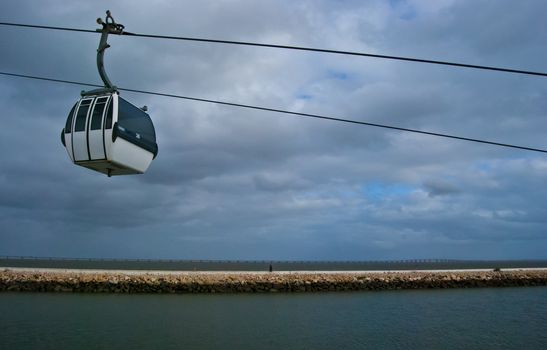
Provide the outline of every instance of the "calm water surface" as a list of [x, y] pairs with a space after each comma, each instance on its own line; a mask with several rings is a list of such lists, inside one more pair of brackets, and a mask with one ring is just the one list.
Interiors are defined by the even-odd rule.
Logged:
[[547, 349], [547, 287], [525, 288], [337, 293], [308, 294], [167, 295], [63, 294], [17, 293], [0, 293], [0, 349], [107, 349], [118, 348], [143, 349], [436, 349]]
[[499, 260], [495, 261], [477, 260], [417, 260], [395, 261], [252, 261], [202, 260], [149, 260], [135, 259], [131, 260], [125, 259], [71, 259], [23, 257], [0, 257], [0, 267], [8, 267], [89, 269], [140, 270], [205, 271], [268, 271], [270, 263], [275, 271], [321, 271], [398, 270], [475, 269], [514, 268], [547, 268], [547, 260]]

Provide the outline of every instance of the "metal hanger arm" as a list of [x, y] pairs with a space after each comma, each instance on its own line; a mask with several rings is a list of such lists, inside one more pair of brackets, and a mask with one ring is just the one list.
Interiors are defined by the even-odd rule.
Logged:
[[106, 12], [106, 18], [104, 22], [101, 18], [97, 18], [97, 23], [102, 25], [102, 29], [97, 29], [98, 32], [101, 32], [101, 36], [99, 44], [97, 51], [97, 67], [101, 78], [103, 82], [106, 89], [115, 91], [116, 87], [112, 83], [108, 77], [104, 67], [104, 54], [106, 49], [111, 46], [107, 43], [108, 35], [113, 34], [122, 35], [124, 28], [124, 26], [115, 22], [108, 9]]

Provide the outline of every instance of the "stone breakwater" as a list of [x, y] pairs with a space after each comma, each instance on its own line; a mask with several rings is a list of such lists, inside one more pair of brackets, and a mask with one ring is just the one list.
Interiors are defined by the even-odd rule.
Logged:
[[303, 292], [354, 291], [414, 289], [472, 288], [480, 287], [547, 286], [547, 270], [505, 271], [497, 272], [493, 271], [409, 272], [362, 273], [355, 272], [333, 273], [243, 273], [211, 273], [187, 272], [163, 274], [155, 273], [94, 272], [54, 271], [16, 271], [5, 269], [0, 271], [0, 291], [51, 292], [118, 293], [248, 293]]

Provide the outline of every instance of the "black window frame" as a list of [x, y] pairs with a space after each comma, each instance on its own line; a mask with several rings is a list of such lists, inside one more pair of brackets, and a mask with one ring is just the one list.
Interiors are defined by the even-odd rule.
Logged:
[[91, 120], [90, 121], [89, 130], [101, 130], [102, 128], [103, 115], [106, 108], [106, 106], [108, 102], [108, 97], [98, 97], [95, 102], [93, 109], [90, 116]]
[[72, 129], [72, 123], [74, 115], [75, 110], [78, 104], [79, 103], [75, 103], [72, 108], [67, 118], [67, 119], [64, 130], [65, 133], [70, 133]]
[[[86, 126], [87, 116], [92, 103], [93, 99], [82, 100], [77, 111], [74, 124], [74, 132], [79, 132], [86, 131]], [[85, 114], [81, 113], [81, 112], [85, 110]]]
[[111, 129], [112, 129], [113, 121], [113, 110], [114, 98], [110, 98], [108, 102], [108, 104], [105, 118], [104, 119], [104, 129], [108, 130]]

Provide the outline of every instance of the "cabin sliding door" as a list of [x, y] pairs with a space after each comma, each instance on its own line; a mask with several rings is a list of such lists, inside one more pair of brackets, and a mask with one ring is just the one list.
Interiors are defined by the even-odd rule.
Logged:
[[107, 96], [105, 97], [100, 97], [96, 99], [93, 109], [90, 115], [90, 121], [88, 124], [88, 135], [89, 153], [92, 160], [102, 160], [106, 158], [105, 153], [105, 145], [103, 137], [103, 118], [105, 113], [106, 107], [109, 97]]
[[72, 136], [72, 143], [74, 158], [75, 161], [84, 161], [89, 160], [89, 155], [87, 143], [87, 134], [86, 125], [89, 112], [93, 98], [81, 100], [74, 122]]

